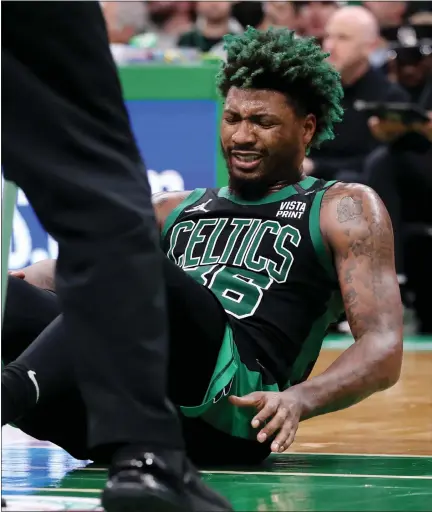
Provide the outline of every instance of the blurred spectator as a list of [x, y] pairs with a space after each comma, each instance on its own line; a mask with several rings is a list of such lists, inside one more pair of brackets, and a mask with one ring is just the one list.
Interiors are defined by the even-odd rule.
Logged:
[[263, 3], [264, 14], [264, 18], [259, 29], [266, 30], [270, 27], [285, 27], [293, 30], [297, 30], [297, 15], [295, 5], [294, 7], [295, 2], [287, 1], [267, 1]]
[[101, 4], [105, 20], [111, 51], [116, 62], [122, 62], [127, 55], [128, 45], [132, 38], [144, 30], [147, 24], [147, 14], [144, 2], [125, 2], [115, 1], [113, 2], [101, 2]]
[[423, 0], [419, 1], [410, 1], [406, 3], [408, 3], [407, 12], [407, 17], [409, 18], [414, 14], [420, 12], [432, 12], [432, 1], [427, 1]]
[[128, 50], [127, 45], [156, 48], [164, 50], [176, 47], [179, 34], [190, 28], [193, 21], [193, 3], [180, 1], [154, 1], [148, 2], [136, 1], [134, 2], [102, 2], [111, 48], [116, 62], [121, 63], [125, 57], [127, 61]]
[[344, 98], [342, 104], [345, 111], [343, 121], [336, 126], [336, 139], [323, 143], [320, 150], [313, 150], [303, 163], [305, 172], [324, 179], [337, 179], [360, 182], [364, 180], [363, 171], [364, 161], [367, 156], [379, 143], [370, 133], [367, 114], [354, 109], [354, 105], [357, 100], [370, 101], [404, 101], [408, 99], [407, 94], [397, 85], [392, 83], [380, 72], [370, 67], [369, 57], [376, 47], [379, 35], [377, 22], [369, 11], [359, 6], [348, 6], [340, 9], [334, 13], [327, 25], [323, 46], [330, 54], [329, 60], [340, 73], [344, 90]]
[[[368, 122], [377, 140], [387, 145], [372, 152], [365, 165], [369, 184], [380, 196], [388, 209], [393, 225], [395, 244], [396, 269], [402, 286], [402, 297], [406, 306], [411, 307], [410, 296], [405, 289], [416, 289], [417, 300], [416, 307], [420, 317], [423, 332], [432, 332], [432, 320], [430, 316], [430, 287], [432, 283], [432, 274], [429, 264], [416, 285], [407, 281], [407, 271], [405, 263], [404, 236], [404, 226], [414, 223], [418, 226], [425, 225], [423, 236], [427, 237], [428, 229], [432, 229], [432, 209], [430, 205], [432, 194], [432, 122], [408, 126], [396, 121], [381, 121], [377, 118], [373, 118]], [[397, 78], [410, 95], [411, 101], [428, 112], [432, 120], [432, 79], [428, 63], [432, 49], [432, 25], [402, 27], [398, 32], [399, 36], [398, 43], [394, 48], [395, 54], [394, 64]]]
[[187, 1], [156, 1], [152, 0], [146, 2], [150, 24], [148, 31], [160, 34], [162, 33], [172, 37], [173, 41], [186, 31], [191, 29], [194, 19], [194, 3]]
[[380, 27], [391, 27], [400, 26], [404, 21], [407, 10], [407, 6], [408, 2], [402, 1], [394, 1], [390, 2], [386, 1], [367, 1], [363, 2], [363, 6], [370, 10], [374, 15]]
[[413, 102], [420, 103], [424, 106], [431, 101], [429, 98], [424, 98], [425, 95], [429, 97], [432, 92], [430, 89], [431, 53], [432, 55], [432, 18], [430, 25], [421, 25], [409, 27], [401, 27], [398, 32], [398, 42], [394, 50], [393, 68], [398, 82], [410, 95]]
[[144, 2], [125, 2], [116, 1], [112, 2], [101, 2], [107, 28], [108, 35], [110, 43], [124, 45], [128, 44], [131, 38], [145, 28], [147, 20]]
[[214, 2], [200, 1], [196, 3], [197, 15], [197, 20], [195, 26], [192, 30], [181, 35], [178, 42], [178, 46], [183, 47], [196, 48], [203, 52], [223, 53], [223, 43], [222, 39], [225, 34], [242, 32], [243, 28], [235, 19], [231, 17], [231, 2], [227, 1]]
[[240, 23], [244, 30], [250, 25], [251, 27], [258, 28], [260, 27], [264, 19], [264, 11], [263, 2], [257, 2], [249, 1], [247, 2], [235, 2], [232, 4], [231, 13], [233, 17]]
[[400, 1], [394, 1], [390, 2], [382, 1], [367, 1], [362, 4], [373, 13], [377, 20], [380, 28], [381, 37], [380, 37], [378, 46], [374, 52], [370, 55], [371, 64], [376, 67], [381, 68], [387, 73], [388, 50], [389, 44], [389, 32], [387, 29], [401, 26], [405, 19], [407, 12], [408, 2]]
[[321, 44], [325, 31], [327, 23], [331, 17], [339, 7], [338, 2], [328, 1], [311, 1], [307, 2], [299, 1], [294, 2], [295, 6], [298, 11], [298, 30], [300, 35], [316, 37]]

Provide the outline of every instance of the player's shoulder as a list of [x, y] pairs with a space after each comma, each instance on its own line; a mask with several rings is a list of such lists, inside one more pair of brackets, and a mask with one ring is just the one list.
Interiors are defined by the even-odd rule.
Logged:
[[183, 201], [194, 191], [188, 190], [186, 191], [164, 191], [156, 193], [152, 195], [152, 202], [155, 207], [160, 206], [167, 204], [172, 204], [177, 203], [176, 205], [180, 204]]
[[170, 207], [175, 208], [184, 201], [189, 198], [189, 201], [201, 199], [204, 196], [209, 197], [213, 199], [218, 197], [219, 189], [213, 188], [197, 188], [192, 190], [174, 191], [163, 191], [152, 195], [152, 202], [155, 208]]
[[325, 190], [322, 203], [323, 206], [338, 205], [342, 199], [349, 197], [356, 200], [367, 201], [365, 202], [379, 200], [379, 197], [375, 191], [371, 188], [369, 186], [358, 183], [337, 182]]
[[366, 217], [369, 211], [379, 211], [385, 208], [377, 193], [371, 187], [358, 183], [353, 183], [337, 182], [326, 190], [323, 196], [322, 203], [322, 215], [325, 219], [326, 216], [335, 217], [335, 212], [339, 222], [345, 217], [353, 216], [361, 217], [363, 213]]
[[193, 191], [189, 190], [187, 191], [166, 191], [158, 193], [152, 195], [152, 201], [158, 226], [162, 229], [167, 219], [171, 212], [181, 204]]
[[381, 231], [391, 229], [391, 225], [386, 208], [376, 192], [368, 186], [357, 183], [350, 183], [338, 182], [326, 190], [322, 201], [320, 221], [322, 233], [328, 238], [342, 231], [347, 235], [350, 230], [350, 235], [355, 236], [366, 230], [370, 232], [376, 228]]

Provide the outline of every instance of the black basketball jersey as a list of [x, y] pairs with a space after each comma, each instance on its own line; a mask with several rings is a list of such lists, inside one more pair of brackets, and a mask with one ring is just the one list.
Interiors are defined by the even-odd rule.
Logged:
[[258, 201], [245, 201], [232, 194], [227, 187], [219, 189], [195, 189], [168, 217], [162, 235], [163, 248], [168, 257], [196, 280], [214, 293], [228, 314], [236, 340], [242, 345], [249, 344], [259, 361], [271, 374], [281, 389], [302, 381], [307, 378], [317, 358], [328, 326], [340, 316], [342, 309], [339, 287], [330, 256], [322, 240], [320, 228], [320, 204], [326, 189], [334, 183], [308, 177], [297, 184], [286, 187]]

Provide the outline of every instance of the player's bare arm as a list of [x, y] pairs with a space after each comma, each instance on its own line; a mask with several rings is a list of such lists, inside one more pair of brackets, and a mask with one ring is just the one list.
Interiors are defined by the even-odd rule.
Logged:
[[183, 201], [188, 197], [191, 191], [178, 191], [174, 192], [161, 192], [153, 195], [152, 200], [155, 212], [156, 219], [159, 229], [162, 230], [167, 218], [173, 209], [174, 209]]
[[[55, 292], [55, 277], [56, 259], [46, 259], [19, 270], [10, 272], [10, 274], [22, 279], [37, 287], [50, 290]], [[156, 219], [159, 229], [162, 230], [166, 220], [171, 211], [179, 205], [191, 192], [189, 191], [181, 191], [179, 192], [162, 192], [153, 195], [152, 200], [155, 212]]]
[[272, 452], [281, 452], [288, 448], [293, 441], [300, 421], [323, 414], [343, 409], [359, 402], [374, 393], [389, 388], [397, 382], [401, 368], [403, 348], [403, 320], [401, 299], [394, 266], [394, 249], [392, 227], [387, 211], [378, 197], [370, 188], [354, 184], [336, 184], [325, 193], [321, 211], [321, 230], [334, 261], [347, 316], [355, 342], [322, 374], [280, 393], [253, 393], [245, 397], [231, 397], [232, 403], [238, 406], [255, 406], [259, 411], [251, 423], [256, 429], [269, 421], [259, 432], [257, 437], [262, 443], [273, 435]]
[[10, 271], [9, 274], [24, 280], [37, 287], [53, 291], [55, 291], [55, 277], [56, 259], [44, 259], [20, 270]]
[[385, 207], [374, 191], [361, 185], [351, 184], [337, 184], [324, 195], [321, 213], [321, 229], [333, 256], [347, 317], [355, 342], [322, 374], [298, 386], [301, 391], [303, 406], [301, 419], [306, 419], [317, 415], [342, 409], [358, 402], [376, 392], [387, 389], [396, 383], [400, 374], [403, 349], [403, 318], [401, 298], [394, 265], [394, 246], [391, 222]]

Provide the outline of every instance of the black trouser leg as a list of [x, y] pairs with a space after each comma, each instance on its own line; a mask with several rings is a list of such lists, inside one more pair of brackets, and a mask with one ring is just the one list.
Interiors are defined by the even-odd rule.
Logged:
[[178, 419], [173, 408], [166, 398], [166, 372], [168, 360], [168, 341], [164, 291], [162, 283], [162, 256], [158, 249], [158, 239], [148, 182], [133, 139], [108, 43], [103, 19], [98, 2], [11, 2], [2, 6], [2, 119], [4, 126], [2, 137], [2, 161], [6, 178], [16, 182], [25, 192], [45, 228], [59, 243], [59, 258], [57, 268], [57, 290], [61, 301], [66, 335], [73, 349], [69, 351], [74, 373], [89, 414], [89, 442], [91, 446], [112, 443], [137, 443], [175, 448], [182, 445]]

